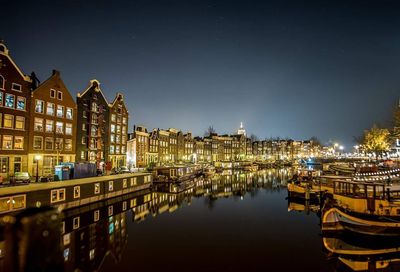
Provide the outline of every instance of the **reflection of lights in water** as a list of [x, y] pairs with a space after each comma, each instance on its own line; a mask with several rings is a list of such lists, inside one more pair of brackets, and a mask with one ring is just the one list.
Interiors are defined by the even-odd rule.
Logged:
[[243, 200], [243, 196], [241, 196], [240, 199]]

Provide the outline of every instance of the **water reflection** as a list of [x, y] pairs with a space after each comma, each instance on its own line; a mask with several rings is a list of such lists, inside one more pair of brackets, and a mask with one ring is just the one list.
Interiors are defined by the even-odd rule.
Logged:
[[[400, 271], [400, 240], [391, 238], [363, 235], [359, 235], [345, 231], [340, 233], [321, 233], [322, 247], [328, 261], [333, 265], [334, 271], [366, 271], [370, 272], [381, 271]], [[306, 201], [288, 201], [288, 211], [300, 213], [307, 215], [313, 214], [321, 218], [322, 208], [318, 205], [313, 204]]]
[[292, 174], [292, 169], [272, 169], [255, 172], [226, 172], [215, 175], [207, 179], [201, 177], [195, 181], [195, 185], [191, 188], [180, 192], [150, 191], [140, 195], [128, 195], [85, 207], [66, 211], [63, 223], [64, 234], [61, 242], [64, 258], [66, 271], [94, 271], [99, 269], [105, 257], [109, 255], [118, 264], [126, 246], [128, 237], [127, 224], [128, 217], [137, 223], [145, 220], [150, 214], [154, 217], [164, 213], [172, 213], [184, 205], [190, 205], [193, 198], [204, 198], [204, 202], [209, 209], [213, 209], [215, 201], [221, 198], [235, 197], [239, 199], [248, 194], [253, 198], [259, 193], [260, 187], [272, 191], [279, 191], [286, 187], [286, 181]]

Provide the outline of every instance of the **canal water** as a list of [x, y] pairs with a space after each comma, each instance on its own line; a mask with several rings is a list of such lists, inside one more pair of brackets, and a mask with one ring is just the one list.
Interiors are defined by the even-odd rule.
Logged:
[[[65, 211], [63, 218], [63, 236], [61, 240], [61, 249], [65, 271], [250, 271], [373, 271], [367, 262], [352, 258], [340, 258], [330, 253], [325, 247], [321, 236], [320, 221], [316, 206], [306, 206], [302, 203], [288, 203], [286, 184], [295, 171], [289, 168], [261, 170], [257, 172], [226, 172], [206, 178], [199, 178], [184, 191], [178, 192], [180, 188], [160, 188], [123, 196], [103, 202]], [[380, 263], [386, 269], [378, 271], [398, 271], [389, 264]]]
[[214, 176], [211, 184], [186, 195], [177, 203], [173, 202], [163, 207], [159, 207], [161, 211], [147, 217], [139, 223], [132, 222], [132, 212], [126, 212], [126, 220], [127, 242], [119, 258], [107, 256], [100, 271], [229, 271], [335, 271], [334, 266], [323, 251], [318, 218], [315, 213], [288, 211], [287, 193], [286, 189], [287, 181], [292, 175], [291, 169], [273, 169], [250, 173], [226, 173]]

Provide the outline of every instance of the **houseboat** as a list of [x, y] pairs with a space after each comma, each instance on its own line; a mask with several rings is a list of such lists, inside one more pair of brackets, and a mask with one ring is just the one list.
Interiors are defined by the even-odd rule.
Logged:
[[132, 174], [125, 174], [78, 179], [63, 181], [43, 183], [32, 183], [27, 185], [13, 186], [0, 188], [0, 215], [13, 212], [20, 211], [27, 208], [34, 207], [53, 206], [62, 209], [66, 209], [83, 205], [134, 192], [150, 188], [152, 183], [152, 178], [150, 173], [134, 173]]
[[400, 235], [400, 186], [388, 186], [384, 183], [365, 183], [350, 181], [344, 181], [334, 180], [332, 207], [324, 213], [322, 221], [322, 230], [326, 232], [345, 230], [367, 235], [390, 236], [396, 236]]
[[154, 182], [157, 183], [161, 182], [166, 183], [177, 182], [177, 183], [186, 181], [194, 179], [202, 174], [202, 169], [201, 165], [195, 164], [189, 165], [183, 165], [165, 166], [155, 167], [153, 170]]

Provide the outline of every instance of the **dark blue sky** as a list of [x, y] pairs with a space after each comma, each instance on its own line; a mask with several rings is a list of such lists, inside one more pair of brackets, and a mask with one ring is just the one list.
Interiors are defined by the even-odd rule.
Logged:
[[36, 72], [43, 81], [54, 69], [59, 69], [72, 94], [85, 89], [90, 79], [97, 78], [108, 99], [112, 100], [116, 91], [121, 91], [125, 94], [131, 117], [131, 124], [141, 123], [149, 127], [175, 127], [201, 135], [210, 124], [220, 133], [232, 133], [242, 120], [249, 133], [254, 133], [261, 138], [275, 136], [303, 139], [316, 135], [324, 142], [331, 139], [351, 146], [353, 138], [374, 123], [389, 125], [393, 108], [400, 95], [400, 1], [144, 1], [110, 1], [83, 2], [77, 1], [32, 1], [20, 3], [16, 1], [2, 2], [0, 37], [5, 39], [12, 55], [25, 73]]

